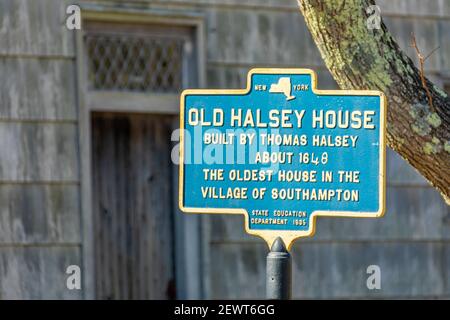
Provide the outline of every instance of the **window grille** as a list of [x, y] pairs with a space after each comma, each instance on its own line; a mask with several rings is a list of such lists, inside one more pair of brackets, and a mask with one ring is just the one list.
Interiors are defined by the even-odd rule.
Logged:
[[158, 36], [154, 35], [129, 33], [121, 34], [92, 32], [85, 35], [85, 40], [88, 62], [88, 86], [91, 90], [173, 93], [178, 93], [182, 86], [182, 53], [184, 42], [184, 38]]

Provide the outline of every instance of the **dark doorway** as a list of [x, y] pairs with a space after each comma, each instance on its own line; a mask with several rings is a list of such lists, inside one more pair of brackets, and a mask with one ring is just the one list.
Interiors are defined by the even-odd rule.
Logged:
[[114, 113], [93, 113], [91, 122], [92, 134], [93, 188], [93, 208], [94, 220], [96, 299], [168, 299], [175, 298], [174, 266], [173, 201], [174, 190], [172, 184], [171, 142], [170, 137], [173, 117], [160, 115], [126, 114]]

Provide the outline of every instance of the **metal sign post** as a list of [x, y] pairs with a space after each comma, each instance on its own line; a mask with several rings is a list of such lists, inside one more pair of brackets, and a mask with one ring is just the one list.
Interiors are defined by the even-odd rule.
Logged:
[[292, 293], [292, 265], [291, 256], [284, 244], [282, 239], [279, 236], [274, 242], [266, 259], [266, 295], [268, 299], [281, 300], [291, 299]]
[[180, 155], [179, 206], [182, 211], [188, 213], [213, 213], [240, 214], [244, 216], [246, 233], [262, 237], [271, 249], [267, 259], [267, 297], [273, 299], [282, 299], [291, 297], [291, 265], [289, 251], [294, 239], [313, 235], [315, 228], [315, 219], [319, 216], [348, 217], [379, 217], [384, 214], [385, 200], [385, 137], [386, 97], [380, 91], [320, 90], [316, 88], [316, 74], [310, 69], [253, 69], [248, 74], [246, 89], [218, 90], [190, 89], [183, 91], [180, 101]]

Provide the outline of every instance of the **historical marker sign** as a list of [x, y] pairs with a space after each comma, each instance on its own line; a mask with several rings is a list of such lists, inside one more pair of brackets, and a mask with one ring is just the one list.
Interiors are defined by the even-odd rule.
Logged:
[[182, 211], [193, 213], [223, 213], [244, 215], [246, 232], [263, 237], [270, 245], [279, 235], [289, 247], [295, 238], [314, 234], [315, 216], [379, 217], [383, 215], [385, 203], [385, 130], [386, 100], [383, 93], [375, 91], [316, 90], [316, 74], [310, 69], [252, 69], [248, 75], [246, 90], [185, 90], [181, 97], [180, 115], [181, 119], [179, 202]]

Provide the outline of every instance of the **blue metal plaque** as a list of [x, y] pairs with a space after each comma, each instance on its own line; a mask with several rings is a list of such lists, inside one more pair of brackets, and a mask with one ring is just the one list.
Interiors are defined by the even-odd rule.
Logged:
[[180, 113], [180, 159], [179, 204], [182, 211], [193, 213], [216, 213], [243, 214], [245, 218], [245, 228], [248, 233], [260, 236], [270, 245], [279, 235], [289, 248], [294, 239], [314, 234], [315, 216], [371, 217], [383, 216], [385, 203], [385, 130], [386, 100], [383, 92], [375, 91], [316, 90], [316, 74], [310, 69], [254, 69], [249, 72], [246, 89], [230, 90], [186, 90], [181, 94]]

